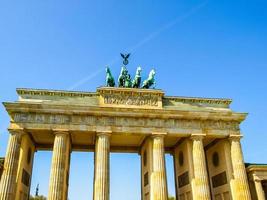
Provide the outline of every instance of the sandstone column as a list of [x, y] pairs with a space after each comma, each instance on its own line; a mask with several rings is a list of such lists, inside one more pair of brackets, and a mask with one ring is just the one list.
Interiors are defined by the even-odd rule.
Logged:
[[265, 194], [263, 189], [261, 180], [257, 178], [254, 179], [255, 187], [256, 191], [258, 200], [265, 200]]
[[3, 172], [0, 184], [0, 200], [14, 200], [15, 198], [17, 184], [16, 181], [16, 177], [17, 175], [19, 158], [21, 141], [22, 136], [23, 132], [16, 132], [10, 131], [9, 143], [7, 149]]
[[67, 200], [68, 186], [69, 161], [70, 157], [70, 137], [68, 132], [58, 131], [59, 132], [55, 132], [55, 136], [54, 143], [52, 160], [50, 176], [49, 191], [48, 196], [48, 200]]
[[109, 200], [109, 176], [110, 176], [109, 172], [110, 142], [110, 133], [104, 133], [106, 132], [102, 133], [97, 133], [96, 138], [95, 150], [95, 154], [94, 179], [94, 189], [93, 200]]
[[152, 155], [153, 159], [152, 164], [151, 185], [151, 187], [150, 200], [167, 200], [168, 196], [167, 185], [166, 174], [165, 161], [164, 140], [164, 135], [162, 134], [157, 134], [152, 136]]
[[251, 198], [248, 182], [247, 176], [243, 159], [243, 156], [240, 141], [241, 136], [239, 135], [233, 135], [231, 136], [230, 136], [231, 156], [232, 165], [233, 169], [233, 178], [234, 176], [233, 185], [233, 199], [240, 200], [238, 199], [246, 200], [250, 200]]
[[195, 200], [211, 200], [210, 193], [208, 178], [205, 155], [203, 144], [203, 136], [205, 136], [200, 134], [198, 135], [192, 135], [191, 140], [192, 138], [192, 149], [193, 167], [194, 173], [193, 171], [194, 176], [192, 184], [192, 188], [193, 198]]

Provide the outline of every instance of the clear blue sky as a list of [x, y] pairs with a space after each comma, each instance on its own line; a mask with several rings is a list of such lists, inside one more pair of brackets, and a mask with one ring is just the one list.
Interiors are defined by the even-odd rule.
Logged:
[[[142, 66], [145, 75], [153, 66], [157, 71], [157, 87], [164, 90], [167, 95], [213, 97], [224, 97], [233, 99], [232, 110], [250, 113], [247, 119], [242, 125], [244, 138], [242, 142], [245, 162], [267, 163], [267, 108], [266, 104], [267, 100], [267, 4], [266, 0], [238, 0], [232, 1], [206, 0], [183, 0], [157, 1], [145, 0], [125, 1], [119, 0], [97, 1], [54, 1], [50, 0], [42, 1], [0, 1], [0, 101], [13, 101], [17, 99], [15, 88], [20, 87], [55, 89], [68, 89], [90, 91], [95, 91], [96, 87], [104, 84], [105, 75], [103, 69], [109, 64], [115, 77], [119, 73], [121, 64], [119, 53], [128, 51], [132, 53], [128, 70], [133, 73], [138, 65]], [[140, 165], [138, 155], [120, 154], [111, 154], [111, 200], [132, 200], [140, 199]], [[69, 196], [71, 200], [81, 200], [92, 199], [93, 165], [93, 153], [72, 153]], [[40, 193], [47, 194], [51, 156], [51, 152], [37, 152], [35, 158], [35, 164], [32, 185], [32, 189], [40, 182]], [[0, 157], [5, 155], [8, 135], [7, 128], [9, 119], [2, 105], [0, 111]], [[167, 156], [167, 162], [169, 181], [169, 193], [174, 194], [174, 188], [171, 157]]]

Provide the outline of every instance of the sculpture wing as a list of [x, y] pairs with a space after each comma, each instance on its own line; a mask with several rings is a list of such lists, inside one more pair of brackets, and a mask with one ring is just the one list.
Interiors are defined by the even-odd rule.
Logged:
[[123, 59], [125, 59], [125, 55], [121, 53], [120, 54]]
[[127, 54], [125, 58], [128, 59], [130, 55], [131, 54]]

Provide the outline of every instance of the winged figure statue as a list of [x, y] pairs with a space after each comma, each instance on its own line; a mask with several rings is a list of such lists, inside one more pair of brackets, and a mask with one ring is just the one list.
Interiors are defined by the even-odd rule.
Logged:
[[123, 60], [123, 64], [126, 65], [129, 63], [128, 58], [130, 57], [130, 53], [126, 54], [121, 53], [121, 57], [125, 60]]

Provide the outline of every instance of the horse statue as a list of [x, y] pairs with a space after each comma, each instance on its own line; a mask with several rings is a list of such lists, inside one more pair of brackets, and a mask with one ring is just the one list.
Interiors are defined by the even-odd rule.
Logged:
[[132, 86], [131, 78], [130, 74], [127, 74], [126, 77], [125, 83], [124, 87], [129, 88], [133, 87]]
[[142, 88], [148, 89], [153, 85], [154, 85], [154, 89], [156, 84], [155, 79], [155, 75], [156, 73], [154, 69], [152, 69], [149, 74], [149, 75], [148, 79], [143, 82]]
[[138, 67], [136, 71], [136, 73], [135, 77], [132, 82], [132, 87], [135, 88], [139, 88], [141, 84], [141, 71], [142, 71], [141, 67]]
[[122, 66], [120, 75], [118, 79], [118, 86], [121, 87], [125, 87], [125, 83], [127, 78], [128, 72], [128, 71], [125, 66]]
[[115, 86], [115, 82], [113, 77], [111, 73], [111, 71], [109, 67], [106, 67], [106, 86], [109, 87], [114, 87]]

